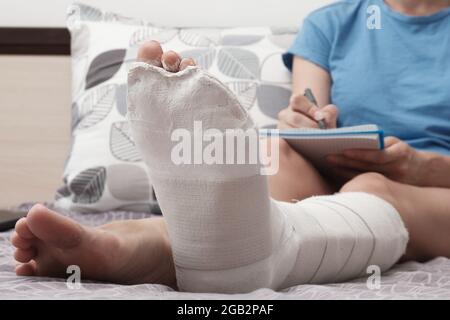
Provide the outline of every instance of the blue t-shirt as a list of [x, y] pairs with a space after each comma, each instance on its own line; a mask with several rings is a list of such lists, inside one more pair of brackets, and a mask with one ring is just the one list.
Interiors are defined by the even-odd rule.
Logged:
[[338, 126], [347, 126], [374, 123], [383, 129], [386, 135], [396, 136], [418, 149], [450, 154], [450, 7], [430, 16], [418, 17], [407, 16], [392, 10], [383, 0], [348, 0], [337, 2], [315, 11], [306, 18], [296, 39], [291, 47], [283, 57], [286, 66], [291, 69], [294, 54], [318, 65], [328, 71], [332, 77], [331, 102], [340, 108]]

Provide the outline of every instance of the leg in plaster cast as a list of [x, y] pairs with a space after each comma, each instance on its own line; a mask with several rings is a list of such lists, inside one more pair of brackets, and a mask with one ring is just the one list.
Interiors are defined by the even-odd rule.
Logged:
[[384, 199], [393, 205], [401, 215], [403, 221], [407, 227], [410, 236], [410, 240], [405, 254], [402, 258], [402, 261], [412, 260], [421, 261], [426, 261], [435, 257], [441, 256], [450, 257], [450, 189], [446, 188], [424, 187], [420, 187], [399, 183], [391, 180], [378, 173], [366, 173], [356, 177], [341, 188], [340, 192], [367, 192], [378, 196]]
[[[158, 283], [175, 286], [175, 270], [167, 230], [167, 224], [163, 219], [157, 218], [128, 221], [119, 221], [96, 228], [88, 228], [47, 209], [40, 205], [36, 205], [30, 211], [27, 218], [19, 220], [10, 240], [15, 247], [15, 257], [18, 263], [16, 273], [22, 276], [47, 276], [66, 277], [66, 266], [73, 264], [80, 266], [83, 278], [118, 283]], [[371, 193], [379, 197], [369, 199], [378, 202], [380, 197], [392, 204], [402, 216], [410, 235], [410, 239], [404, 259], [427, 259], [437, 256], [450, 256], [449, 244], [450, 217], [447, 212], [450, 205], [450, 191], [446, 189], [412, 187], [393, 182], [381, 176], [373, 174], [367, 174], [358, 177], [345, 185], [340, 192], [360, 192]], [[141, 47], [139, 59], [162, 67], [162, 50], [157, 42], [149, 42]], [[289, 274], [282, 286], [286, 286], [311, 280], [311, 273], [305, 275], [300, 271]], [[346, 205], [345, 203], [333, 204], [334, 198], [316, 199], [312, 202], [306, 202], [306, 207], [319, 206], [315, 201], [328, 201], [337, 210]], [[316, 242], [325, 246], [320, 232], [312, 232], [303, 234], [303, 239], [317, 237]], [[337, 279], [341, 279], [352, 270], [340, 268], [333, 273]], [[191, 59], [181, 59], [180, 70], [195, 64]], [[317, 262], [326, 258], [318, 256], [307, 267], [315, 271]], [[171, 58], [176, 62], [179, 58], [176, 53], [168, 52], [163, 58]], [[326, 269], [315, 273], [315, 281], [322, 280]], [[197, 211], [186, 210], [186, 218], [195, 218]], [[384, 202], [380, 202], [380, 208], [392, 209]], [[366, 214], [375, 215], [379, 214], [370, 208]], [[318, 219], [313, 215], [303, 215], [309, 219]], [[208, 271], [201, 271], [201, 275], [208, 276]], [[297, 211], [296, 207], [291, 206], [286, 209]], [[302, 223], [298, 223], [298, 230], [302, 229]], [[329, 252], [336, 249], [329, 245]], [[228, 240], [229, 236], [225, 234], [223, 239]], [[354, 228], [362, 226], [356, 222]], [[172, 61], [165, 61], [166, 67]], [[360, 239], [365, 239], [363, 231]], [[213, 271], [209, 275], [218, 274]], [[324, 215], [319, 213], [319, 219]], [[224, 287], [217, 290], [224, 291]]]
[[[178, 143], [171, 138], [176, 129], [187, 131], [194, 135], [194, 122], [201, 122], [204, 129], [218, 129], [217, 135], [224, 135], [225, 130], [253, 129], [253, 124], [233, 94], [216, 79], [197, 67], [188, 67], [177, 74], [142, 62], [130, 70], [128, 84], [128, 115], [134, 139], [149, 169], [149, 174], [166, 221], [173, 251], [178, 287], [183, 290], [199, 292], [245, 292], [264, 287], [279, 289], [298, 284], [344, 281], [364, 274], [367, 266], [375, 264], [385, 271], [404, 254], [408, 238], [407, 232], [396, 209], [382, 198], [366, 193], [358, 192], [311, 198], [295, 204], [270, 200], [266, 177], [260, 174], [260, 164], [174, 164], [172, 152]], [[243, 151], [235, 149], [233, 155]]]

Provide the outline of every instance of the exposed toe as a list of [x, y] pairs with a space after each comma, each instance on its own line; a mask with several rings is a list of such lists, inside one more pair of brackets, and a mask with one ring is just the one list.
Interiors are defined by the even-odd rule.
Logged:
[[17, 265], [15, 269], [16, 275], [21, 276], [32, 276], [36, 275], [36, 264], [34, 260], [31, 261], [27, 263]]
[[33, 241], [30, 239], [26, 239], [20, 236], [19, 235], [17, 232], [13, 232], [10, 239], [13, 246], [17, 248], [24, 249], [29, 249], [32, 245]]
[[[15, 229], [16, 233], [21, 237], [25, 239], [33, 239], [36, 237], [35, 236], [31, 231], [29, 228], [27, 221], [28, 223], [28, 221], [26, 217], [20, 219], [16, 222]], [[37, 206], [39, 205], [35, 205], [30, 211]]]
[[179, 69], [180, 71], [183, 70], [189, 66], [195, 66], [196, 64], [194, 60], [195, 59], [189, 58], [183, 58], [180, 63]]
[[168, 51], [162, 54], [162, 64], [165, 70], [169, 71], [170, 72], [178, 72], [180, 68], [181, 57], [175, 52], [173, 51]]
[[46, 243], [61, 249], [69, 249], [81, 244], [85, 229], [78, 223], [68, 218], [50, 210], [41, 205], [39, 206], [34, 206], [27, 215], [27, 224], [31, 232], [39, 239]]
[[161, 60], [163, 53], [163, 51], [159, 42], [152, 40], [153, 41], [148, 41], [144, 43], [139, 47], [137, 59], [139, 61], [145, 62], [158, 67], [162, 67], [162, 63]]
[[16, 261], [23, 263], [29, 262], [32, 259], [36, 257], [37, 251], [35, 248], [32, 248], [28, 249], [16, 249], [16, 251], [14, 253], [14, 257]]

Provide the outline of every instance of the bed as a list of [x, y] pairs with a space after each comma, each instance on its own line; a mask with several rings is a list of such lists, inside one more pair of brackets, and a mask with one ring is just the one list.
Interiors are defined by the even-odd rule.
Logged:
[[[66, 56], [0, 56], [0, 106], [2, 114], [0, 118], [0, 180], [0, 208], [11, 207], [26, 201], [51, 201], [55, 190], [60, 183], [62, 171], [70, 142], [70, 111], [67, 107], [70, 103], [70, 58]], [[0, 300], [9, 299], [393, 299], [450, 299], [450, 259], [440, 257], [426, 263], [410, 262], [398, 265], [383, 275], [378, 289], [369, 289], [364, 278], [345, 283], [322, 285], [302, 285], [289, 288], [280, 292], [267, 289], [262, 289], [246, 294], [231, 295], [182, 293], [165, 286], [153, 284], [147, 284], [128, 286], [94, 282], [83, 282], [82, 289], [70, 290], [63, 279], [30, 277], [17, 277], [14, 272], [13, 248], [9, 241], [11, 231], [0, 233]], [[67, 211], [62, 213], [86, 225], [94, 226], [120, 219], [135, 219], [151, 217], [150, 214], [135, 212], [111, 211], [92, 214], [84, 214]], [[49, 127], [45, 121], [34, 121], [43, 117], [55, 125]], [[18, 207], [25, 210], [31, 207], [31, 202]]]
[[[260, 289], [250, 293], [233, 295], [215, 294], [199, 294], [178, 292], [166, 286], [154, 284], [130, 285], [122, 285], [93, 282], [82, 282], [82, 289], [69, 289], [64, 279], [33, 277], [19, 277], [15, 275], [14, 268], [13, 249], [9, 241], [10, 232], [0, 232], [0, 300], [13, 299], [195, 299], [318, 299], [435, 299], [450, 299], [450, 259], [440, 257], [426, 263], [410, 262], [398, 265], [383, 275], [378, 289], [369, 289], [366, 283], [367, 277], [345, 283], [322, 285], [303, 285], [295, 286], [279, 292], [268, 289]], [[86, 225], [95, 226], [119, 219], [138, 219], [152, 216], [145, 213], [117, 211], [90, 214], [83, 214], [72, 212], [60, 212]], [[31, 204], [23, 204], [20, 209], [29, 209]]]

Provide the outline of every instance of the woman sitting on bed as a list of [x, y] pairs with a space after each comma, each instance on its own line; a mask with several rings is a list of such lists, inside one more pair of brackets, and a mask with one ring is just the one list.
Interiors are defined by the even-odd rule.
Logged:
[[[260, 179], [250, 180], [246, 174], [231, 189], [223, 177], [214, 182], [203, 181], [209, 193], [199, 198], [193, 194], [200, 182], [182, 178], [190, 175], [174, 167], [176, 183], [155, 173], [155, 188], [165, 217], [130, 221], [118, 221], [96, 228], [87, 228], [40, 205], [33, 206], [27, 217], [19, 221], [12, 236], [18, 275], [66, 276], [67, 265], [79, 265], [84, 278], [130, 284], [143, 283], [158, 283], [176, 286], [193, 291], [246, 291], [265, 286], [277, 289], [305, 282], [341, 281], [359, 275], [368, 264], [378, 264], [384, 270], [399, 260], [424, 260], [439, 256], [450, 256], [450, 43], [450, 0], [350, 0], [337, 2], [314, 12], [305, 20], [299, 35], [284, 59], [293, 76], [293, 94], [289, 106], [279, 113], [279, 128], [317, 127], [317, 120], [324, 120], [329, 128], [370, 123], [379, 124], [389, 136], [383, 151], [353, 150], [327, 158], [333, 171], [322, 174], [284, 141], [280, 141], [280, 171], [268, 179], [271, 197], [284, 202], [273, 202], [270, 208], [262, 205], [255, 214], [245, 202], [264, 203], [264, 188], [257, 189]], [[142, 67], [130, 75], [131, 92], [139, 91], [140, 72], [152, 82], [153, 77], [169, 77], [164, 70], [192, 80], [200, 74], [192, 59], [181, 59], [174, 51], [163, 52], [158, 42], [147, 42], [140, 49], [138, 59], [162, 69]], [[134, 128], [137, 142], [151, 170], [157, 158], [154, 150], [139, 139], [141, 129], [137, 123]], [[366, 230], [357, 235], [362, 220], [376, 243], [386, 244], [375, 259], [376, 244], [363, 244]], [[326, 218], [331, 211], [340, 213], [351, 227], [346, 229], [337, 222], [332, 228]], [[311, 88], [316, 95], [320, 110], [301, 95], [305, 88]], [[315, 252], [320, 252], [321, 265], [312, 267], [311, 276], [304, 276]], [[336, 231], [336, 237], [320, 242], [323, 230], [329, 235]], [[359, 247], [359, 256], [367, 256], [366, 261], [351, 260]], [[354, 245], [344, 258], [347, 240]], [[361, 221], [351, 220], [350, 211], [357, 214]], [[406, 251], [402, 241], [407, 239], [406, 230], [410, 233]], [[308, 199], [297, 204], [288, 204], [293, 199]], [[278, 237], [285, 240], [280, 248], [274, 239]], [[317, 225], [323, 228], [314, 239]], [[299, 246], [305, 250], [296, 259]], [[164, 142], [161, 138], [159, 150], [164, 150]], [[308, 198], [314, 195], [330, 195], [334, 196]], [[243, 184], [246, 192], [236, 192]], [[383, 239], [383, 231], [393, 237]], [[140, 108], [139, 93], [135, 107]], [[357, 271], [349, 271], [353, 262]], [[272, 213], [275, 209], [286, 215]], [[239, 280], [241, 287], [232, 283]], [[278, 225], [278, 219], [287, 219]]]

